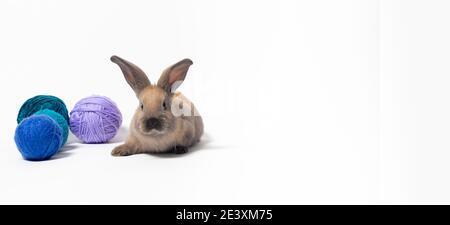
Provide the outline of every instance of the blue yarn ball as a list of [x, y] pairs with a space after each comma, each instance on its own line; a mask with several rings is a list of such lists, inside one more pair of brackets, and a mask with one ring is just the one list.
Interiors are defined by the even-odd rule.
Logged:
[[63, 133], [62, 129], [54, 119], [46, 115], [33, 115], [33, 116], [23, 119], [17, 127], [15, 133], [15, 142], [24, 159], [34, 161], [46, 160], [52, 157], [59, 149], [62, 145], [63, 141]]
[[62, 134], [63, 140], [62, 145], [63, 145], [67, 142], [69, 131], [69, 127], [65, 118], [58, 113], [52, 110], [46, 109], [42, 109], [44, 110], [40, 110], [33, 115], [46, 115], [55, 120], [62, 129]]

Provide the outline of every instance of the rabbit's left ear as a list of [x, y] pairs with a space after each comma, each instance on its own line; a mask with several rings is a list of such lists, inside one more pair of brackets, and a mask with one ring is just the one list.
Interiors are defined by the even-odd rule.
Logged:
[[170, 92], [174, 92], [181, 84], [184, 80], [186, 76], [187, 72], [189, 68], [193, 63], [192, 60], [188, 59], [184, 59], [179, 62], [171, 66], [165, 70], [164, 71], [161, 76], [157, 83], [157, 87], [158, 86], [170, 93]]

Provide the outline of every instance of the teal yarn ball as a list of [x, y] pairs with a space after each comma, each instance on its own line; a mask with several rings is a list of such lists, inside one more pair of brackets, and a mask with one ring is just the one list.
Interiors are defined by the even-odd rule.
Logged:
[[52, 110], [46, 109], [42, 109], [44, 110], [40, 110], [33, 115], [46, 115], [57, 122], [57, 123], [62, 129], [62, 139], [63, 137], [62, 145], [64, 145], [67, 141], [68, 136], [69, 132], [69, 127], [64, 117]]
[[39, 95], [29, 99], [24, 103], [23, 104], [20, 109], [17, 118], [17, 123], [19, 123], [24, 119], [32, 115], [38, 111], [44, 109], [49, 109], [54, 111], [60, 114], [65, 119], [67, 124], [69, 124], [69, 118], [68, 111], [64, 102], [60, 99], [54, 96], [46, 95]]
[[33, 116], [23, 119], [16, 128], [14, 139], [17, 147], [25, 160], [35, 161], [46, 160], [50, 158], [55, 154], [56, 154], [62, 145], [63, 141], [62, 133], [63, 133], [62, 129], [54, 119], [46, 115], [33, 115]]

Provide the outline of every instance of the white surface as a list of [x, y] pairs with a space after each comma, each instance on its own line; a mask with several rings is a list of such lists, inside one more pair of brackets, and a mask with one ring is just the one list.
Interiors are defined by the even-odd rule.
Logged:
[[[444, 2], [429, 4], [425, 1], [411, 3], [398, 1], [387, 3], [374, 0], [334, 1], [255, 1], [112, 1], [4, 1], [0, 2], [0, 63], [0, 89], [3, 96], [0, 137], [0, 203], [133, 203], [156, 204], [184, 203], [191, 204], [206, 203], [259, 204], [382, 203], [450, 200], [446, 190], [449, 184], [443, 177], [448, 170], [446, 149], [447, 141], [445, 94], [447, 51], [436, 48], [447, 43], [448, 35], [445, 31], [448, 7]], [[121, 158], [110, 157], [110, 151], [123, 139], [137, 101], [117, 66], [108, 61], [114, 53], [139, 65], [154, 83], [164, 67], [184, 57], [193, 58], [194, 64], [180, 90], [196, 104], [205, 121], [206, 137], [190, 154], [178, 156], [138, 155]], [[124, 116], [125, 122], [120, 135], [111, 144], [97, 145], [80, 144], [73, 136], [63, 151], [52, 160], [43, 162], [29, 162], [21, 159], [13, 141], [16, 113], [24, 100], [38, 94], [52, 94], [64, 99], [70, 110], [77, 100], [92, 94], [106, 95], [116, 101]], [[423, 14], [436, 16], [422, 20], [413, 13], [421, 8]], [[430, 55], [412, 57], [408, 49], [423, 53]], [[405, 23], [415, 29], [400, 29]], [[424, 71], [434, 74], [424, 77]], [[409, 55], [411, 61], [403, 61]]]
[[382, 43], [381, 41], [382, 121], [382, 187], [383, 199], [393, 202], [434, 203], [450, 203], [450, 180], [449, 176], [450, 166], [450, 103], [450, 91], [449, 87], [450, 79], [450, 32], [448, 28], [450, 24], [450, 1], [408, 1], [383, 1], [381, 7]]

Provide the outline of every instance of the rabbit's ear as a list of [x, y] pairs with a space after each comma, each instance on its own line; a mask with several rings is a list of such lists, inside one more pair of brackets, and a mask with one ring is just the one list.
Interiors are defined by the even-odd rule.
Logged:
[[162, 88], [168, 92], [174, 92], [178, 87], [184, 80], [186, 75], [189, 68], [193, 63], [192, 60], [188, 59], [184, 59], [179, 62], [171, 66], [165, 70], [164, 71], [158, 81], [157, 86], [161, 87]]
[[138, 67], [132, 63], [125, 60], [115, 55], [110, 58], [112, 62], [116, 63], [120, 68], [122, 71], [127, 82], [132, 88], [135, 92], [138, 97], [140, 95], [139, 94], [143, 89], [151, 84], [148, 78], [144, 72]]

